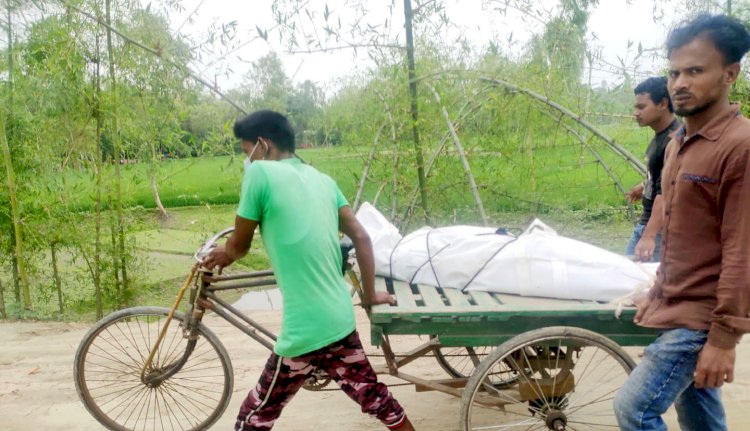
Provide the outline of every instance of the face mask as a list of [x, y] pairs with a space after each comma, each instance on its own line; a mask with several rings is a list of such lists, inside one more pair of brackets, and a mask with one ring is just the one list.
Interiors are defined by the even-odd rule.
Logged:
[[251, 166], [252, 162], [253, 162], [252, 157], [256, 150], [260, 141], [256, 143], [251, 152], [246, 158], [243, 162], [244, 168], [246, 170]]

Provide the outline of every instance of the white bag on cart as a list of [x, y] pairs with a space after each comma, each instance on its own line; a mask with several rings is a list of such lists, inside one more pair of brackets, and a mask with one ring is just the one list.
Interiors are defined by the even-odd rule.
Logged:
[[653, 267], [649, 270], [625, 257], [586, 243], [559, 235], [543, 222], [536, 220], [518, 237], [490, 228], [470, 226], [455, 226], [439, 228], [424, 227], [402, 238], [396, 229], [370, 204], [364, 204], [356, 214], [373, 241], [376, 258], [376, 274], [413, 283], [451, 288], [564, 299], [610, 301], [628, 295], [638, 288], [651, 285], [654, 277]]

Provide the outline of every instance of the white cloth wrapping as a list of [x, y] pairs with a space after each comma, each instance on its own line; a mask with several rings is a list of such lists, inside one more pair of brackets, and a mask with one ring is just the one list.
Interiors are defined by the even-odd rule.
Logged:
[[376, 274], [410, 282], [452, 288], [564, 299], [609, 301], [629, 295], [635, 290], [652, 284], [655, 266], [644, 267], [622, 256], [583, 242], [558, 235], [555, 231], [537, 219], [518, 237], [506, 234], [499, 234], [492, 228], [469, 226], [453, 226], [441, 228], [424, 227], [402, 238], [397, 229], [391, 224], [369, 203], [364, 203], [357, 213], [357, 217], [372, 239], [375, 254]]

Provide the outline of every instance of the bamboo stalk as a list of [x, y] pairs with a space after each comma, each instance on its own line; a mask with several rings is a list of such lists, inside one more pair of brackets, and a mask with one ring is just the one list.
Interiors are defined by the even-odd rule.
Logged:
[[485, 226], [489, 226], [489, 221], [480, 195], [467, 157], [457, 133], [455, 127], [445, 106], [442, 104], [440, 96], [433, 86], [429, 84], [426, 84], [433, 94], [438, 105], [440, 106], [442, 114], [445, 120], [454, 144], [458, 153], [463, 166], [464, 172], [467, 178], [475, 203]]
[[123, 299], [129, 287], [129, 282], [127, 274], [127, 260], [125, 249], [124, 217], [122, 205], [122, 197], [121, 182], [122, 182], [120, 161], [122, 156], [122, 150], [121, 145], [117, 111], [119, 100], [118, 102], [117, 80], [116, 81], [114, 51], [112, 39], [111, 16], [111, 0], [105, 0], [105, 9], [107, 26], [107, 47], [109, 63], [109, 75], [111, 87], [112, 99], [112, 138], [116, 162], [115, 167], [115, 208], [117, 216], [117, 240], [114, 267], [120, 272], [122, 284], [117, 292], [117, 301], [118, 305], [123, 305]]
[[51, 257], [53, 273], [58, 302], [59, 312], [61, 315], [64, 311], [63, 298], [62, 293], [61, 280], [58, 268], [57, 255], [57, 248], [56, 250], [57, 242], [53, 241], [50, 245]]
[[378, 129], [376, 133], [372, 147], [368, 156], [358, 188], [352, 208], [356, 212], [359, 207], [360, 202], [365, 184], [369, 175], [369, 171], [372, 163], [374, 159], [377, 148], [378, 141], [382, 131], [385, 126], [384, 122]]
[[16, 261], [19, 283], [24, 307], [30, 309], [32, 305], [26, 269], [26, 262], [24, 253], [23, 236], [23, 221], [21, 217], [15, 173], [12, 163], [10, 149], [5, 130], [5, 112], [0, 112], [0, 150], [2, 150], [4, 163], [6, 172], [6, 181], [13, 225], [13, 234], [15, 246], [14, 254]]
[[414, 39], [413, 41], [413, 13], [411, 0], [404, 0], [404, 9], [407, 50], [408, 73], [409, 81], [410, 109], [412, 124], [412, 137], [417, 165], [418, 179], [418, 184], [424, 216], [425, 223], [429, 224], [429, 211], [426, 186], [426, 176], [418, 127], [418, 101], [417, 84], [415, 68]]
[[[623, 197], [626, 193], [626, 190], [621, 183], [612, 170], [597, 151], [577, 131], [562, 121], [562, 117], [557, 118], [545, 111], [545, 114], [560, 124], [571, 134], [578, 139], [581, 144], [595, 157], [600, 165], [610, 177], [618, 190], [622, 193]], [[632, 204], [626, 201], [626, 203], [631, 220], [635, 221], [636, 216], [634, 208]]]
[[[443, 136], [428, 160], [426, 167], [426, 174], [428, 177], [432, 167], [438, 156], [443, 150], [447, 141], [450, 137], [450, 133], [446, 132]], [[466, 119], [469, 115], [473, 113], [481, 107], [484, 103], [473, 103], [470, 101], [465, 103], [459, 111], [459, 118], [456, 124], [459, 124]], [[418, 195], [415, 190], [411, 195], [411, 199], [405, 211], [402, 224], [406, 225], [410, 220]], [[466, 108], [472, 108], [467, 111], [463, 112]], [[483, 102], [487, 100], [486, 98]]]
[[[9, 144], [5, 129], [6, 114], [3, 110], [0, 114], [3, 118], [0, 119], [0, 144], [4, 157], [9, 201], [11, 208], [11, 218], [13, 222], [14, 228], [11, 236], [15, 247], [13, 258], [17, 296], [17, 301], [23, 300], [23, 306], [29, 310], [32, 306], [26, 268], [26, 260], [24, 254], [22, 227], [22, 221], [20, 213], [20, 206], [18, 200], [18, 189], [15, 174], [12, 163]], [[6, 84], [8, 105], [8, 118], [12, 117], [14, 102], [14, 71], [12, 19], [11, 3], [7, 1], [6, 6], [6, 13], [7, 23], [6, 32], [8, 44], [7, 52], [8, 72], [8, 79]]]
[[101, 138], [101, 132], [103, 124], [100, 102], [101, 91], [100, 50], [100, 41], [98, 31], [95, 38], [96, 50], [95, 83], [94, 104], [94, 113], [96, 120], [95, 140], [96, 150], [95, 174], [96, 180], [95, 207], [95, 219], [94, 258], [94, 265], [92, 274], [94, 283], [95, 303], [97, 318], [101, 318], [103, 314], [102, 292], [101, 285], [101, 261], [100, 257], [101, 245], [102, 211], [101, 212], [102, 196], [103, 156]]
[[[11, 258], [12, 276], [14, 292], [14, 298], [16, 303], [19, 304], [21, 303], [21, 294], [20, 281], [17, 256], [15, 252], [12, 252]], [[14, 230], [11, 230], [10, 234], [12, 247], [15, 248], [15, 237]]]
[[394, 220], [397, 213], [398, 191], [398, 170], [399, 162], [398, 143], [396, 137], [396, 133], [395, 122], [389, 105], [384, 97], [377, 89], [375, 92], [382, 102], [384, 106], [391, 128], [391, 139], [393, 146], [393, 164], [391, 196], [391, 210], [390, 219]]
[[375, 206], [382, 192], [387, 184], [387, 182], [383, 182], [378, 189], [373, 199], [373, 201], [372, 205]]
[[7, 50], [8, 72], [7, 89], [8, 87], [8, 105], [12, 113], [14, 102], [14, 74], [13, 41], [12, 25], [13, 23], [12, 19], [11, 2], [6, 0], [7, 26], [6, 30], [7, 34], [7, 41], [8, 45]]
[[5, 318], [7, 318], [7, 312], [5, 300], [5, 295], [4, 286], [2, 282], [2, 279], [0, 279], [0, 317]]
[[587, 129], [602, 140], [621, 156], [642, 176], [646, 176], [646, 167], [640, 160], [623, 147], [579, 115], [546, 97], [528, 89], [518, 86], [497, 78], [479, 77], [480, 81], [501, 86], [513, 91], [523, 94], [544, 104], [554, 109]]

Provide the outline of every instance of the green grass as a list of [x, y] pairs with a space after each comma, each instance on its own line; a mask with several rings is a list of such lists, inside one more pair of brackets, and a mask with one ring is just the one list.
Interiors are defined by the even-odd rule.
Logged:
[[[154, 171], [162, 205], [167, 208], [204, 205], [237, 204], [243, 171], [244, 156], [222, 156], [218, 157], [165, 160], [154, 164], [146, 162], [121, 165], [121, 188], [124, 206], [133, 207], [156, 208], [150, 180]], [[334, 177], [343, 179], [342, 185], [345, 192], [354, 192], [354, 181], [346, 181], [354, 178], [353, 173], [361, 171], [362, 163], [356, 152], [346, 149], [321, 149], [299, 150], [300, 156]], [[92, 174], [71, 170], [65, 174], [64, 184], [68, 202], [74, 210], [89, 211], [94, 208], [95, 198], [95, 179]], [[106, 166], [104, 184], [112, 184], [115, 173], [114, 166]]]
[[[584, 210], [625, 207], [624, 200], [613, 179], [590, 151], [562, 132], [553, 136], [542, 136], [526, 142], [517, 136], [507, 136], [501, 141], [467, 137], [463, 143], [486, 209], [490, 214], [514, 211], [547, 213], [562, 210]], [[166, 160], [155, 164], [138, 163], [121, 166], [123, 206], [155, 208], [150, 179], [154, 171], [162, 204], [168, 208], [189, 206], [237, 204], [243, 170], [243, 157], [222, 157]], [[451, 217], [466, 221], [479, 220], [460, 158], [451, 145], [447, 145], [427, 176], [427, 188], [431, 209], [437, 219], [446, 221]], [[298, 150], [298, 154], [305, 160], [335, 179], [344, 193], [350, 200], [354, 199], [370, 147], [330, 147]], [[393, 171], [391, 147], [385, 144], [378, 152], [363, 193], [363, 200], [376, 200], [384, 209], [392, 206], [391, 185]], [[74, 210], [90, 211], [94, 206], [94, 177], [69, 170], [64, 179], [66, 198]], [[398, 211], [402, 213], [416, 188], [417, 178], [413, 154], [408, 142], [402, 145], [403, 153], [399, 155]], [[590, 139], [589, 143], [609, 167], [616, 180], [627, 190], [640, 180], [639, 175], [620, 157], [599, 140]], [[604, 127], [605, 131], [636, 155], [642, 154], [651, 132], [628, 125]], [[112, 184], [114, 166], [107, 166], [104, 184]], [[433, 148], [426, 148], [426, 155], [432, 154]], [[425, 147], [432, 147], [435, 143], [425, 142]]]

